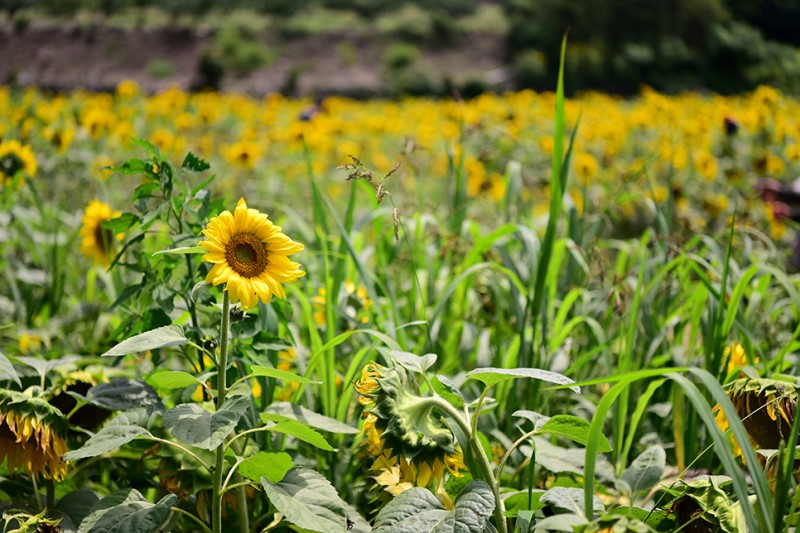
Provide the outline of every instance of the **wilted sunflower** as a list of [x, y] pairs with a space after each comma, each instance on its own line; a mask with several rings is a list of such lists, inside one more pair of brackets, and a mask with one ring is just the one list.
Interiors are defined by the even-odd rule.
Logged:
[[29, 145], [23, 145], [18, 141], [14, 140], [11, 140], [0, 143], [0, 183], [8, 185], [18, 172], [22, 171], [26, 176], [31, 177], [35, 176], [37, 168], [37, 161], [34, 153]]
[[242, 197], [233, 213], [226, 211], [211, 219], [203, 233], [209, 239], [200, 243], [208, 252], [201, 259], [214, 264], [207, 276], [206, 281], [215, 285], [225, 283], [232, 303], [241, 302], [242, 308], [247, 309], [256, 305], [259, 296], [264, 303], [268, 303], [274, 295], [285, 299], [285, 292], [281, 284], [294, 281], [306, 274], [300, 268], [300, 264], [290, 261], [287, 256], [298, 253], [304, 249], [303, 245], [293, 241], [281, 231], [281, 227], [274, 225], [267, 216], [254, 209], [249, 209]]
[[444, 470], [460, 477], [460, 470], [465, 468], [462, 453], [451, 430], [444, 423], [428, 399], [413, 393], [405, 371], [401, 367], [389, 368], [371, 362], [362, 371], [362, 376], [355, 385], [364, 413], [365, 422], [362, 430], [364, 455], [377, 457], [369, 469], [380, 473], [374, 479], [389, 493], [396, 495], [413, 486], [425, 487], [435, 482], [437, 492], [448, 502], [449, 498], [444, 489]]
[[66, 419], [57, 409], [41, 399], [33, 398], [19, 392], [0, 389], [0, 463], [6, 458], [9, 472], [13, 472], [21, 468], [29, 475], [33, 477], [40, 475], [46, 479], [62, 480], [67, 475], [67, 465], [60, 458], [68, 449], [64, 439], [68, 426]]
[[94, 198], [88, 205], [84, 213], [80, 232], [81, 236], [81, 252], [88, 257], [92, 258], [98, 264], [108, 265], [110, 260], [113, 256], [115, 239], [114, 233], [110, 230], [102, 227], [103, 222], [120, 216], [120, 211], [112, 211], [110, 206]]

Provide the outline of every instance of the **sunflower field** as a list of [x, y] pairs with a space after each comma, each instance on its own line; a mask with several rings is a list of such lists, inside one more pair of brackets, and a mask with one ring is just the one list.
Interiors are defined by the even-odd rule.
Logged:
[[739, 96], [688, 93], [670, 97], [646, 88], [630, 100], [590, 92], [566, 100], [561, 78], [554, 93], [485, 94], [469, 101], [416, 99], [357, 101], [332, 96], [320, 101], [169, 90], [149, 96], [130, 80], [109, 94], [0, 87], [0, 506], [4, 532], [397, 532], [672, 531], [794, 531], [800, 512], [796, 468], [800, 283], [793, 243], [800, 196], [790, 185], [800, 171], [800, 102], [767, 86]]

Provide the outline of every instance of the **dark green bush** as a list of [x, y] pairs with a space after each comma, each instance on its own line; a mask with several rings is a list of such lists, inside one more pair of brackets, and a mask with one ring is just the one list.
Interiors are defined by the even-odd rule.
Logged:
[[399, 42], [391, 45], [386, 49], [383, 55], [383, 65], [390, 71], [397, 71], [411, 66], [420, 56], [420, 50], [414, 45], [409, 43]]

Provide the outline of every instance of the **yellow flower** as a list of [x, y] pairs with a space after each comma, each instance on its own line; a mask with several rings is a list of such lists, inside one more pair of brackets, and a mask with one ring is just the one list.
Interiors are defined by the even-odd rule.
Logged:
[[63, 480], [67, 472], [67, 465], [61, 460], [61, 456], [68, 451], [64, 438], [68, 422], [57, 409], [41, 399], [30, 397], [18, 392], [0, 389], [0, 463], [7, 458], [7, 467], [10, 473], [22, 468], [29, 476], [36, 478], [40, 475], [46, 479]]
[[300, 264], [290, 261], [287, 256], [298, 253], [304, 249], [303, 245], [293, 241], [268, 219], [267, 215], [249, 208], [242, 197], [233, 213], [225, 211], [210, 221], [203, 233], [209, 240], [199, 242], [208, 252], [201, 259], [214, 264], [207, 276], [206, 281], [215, 285], [224, 283], [233, 303], [240, 302], [245, 310], [256, 305], [258, 298], [267, 304], [274, 295], [285, 299], [285, 293], [282, 284], [294, 281], [306, 274], [300, 268]]
[[22, 145], [19, 141], [14, 140], [10, 140], [5, 142], [0, 143], [0, 183], [9, 184], [16, 174], [21, 171], [25, 175], [29, 177], [34, 177], [37, 169], [37, 161], [35, 155], [30, 146], [26, 145]]
[[84, 213], [80, 232], [82, 240], [81, 245], [81, 252], [88, 257], [92, 258], [98, 264], [108, 265], [110, 260], [113, 256], [115, 238], [112, 231], [101, 226], [103, 222], [120, 216], [120, 211], [112, 211], [110, 206], [94, 198], [89, 204]]
[[116, 87], [116, 93], [119, 98], [125, 99], [129, 99], [134, 97], [138, 95], [140, 88], [137, 82], [133, 80], [127, 79], [119, 82]]
[[25, 333], [21, 333], [18, 338], [18, 342], [20, 350], [24, 353], [28, 353], [34, 349], [40, 348], [42, 344], [42, 340], [39, 336]]
[[[726, 347], [723, 353], [723, 357], [728, 360], [727, 373], [729, 374], [735, 370], [748, 364], [744, 347], [739, 343], [735, 343], [730, 346]], [[754, 358], [754, 362], [758, 362], [759, 358]]]
[[598, 174], [598, 164], [593, 155], [587, 152], [578, 152], [575, 157], [574, 164], [574, 169], [578, 179], [578, 183], [583, 184], [589, 184], [593, 178]]
[[241, 141], [228, 146], [223, 149], [223, 155], [228, 163], [239, 168], [250, 169], [254, 168], [261, 155], [261, 149], [259, 145], [253, 142], [247, 141]]

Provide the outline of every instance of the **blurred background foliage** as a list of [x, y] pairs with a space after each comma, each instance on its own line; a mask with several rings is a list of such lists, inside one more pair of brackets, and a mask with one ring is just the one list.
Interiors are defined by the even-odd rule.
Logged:
[[[65, 0], [0, 0], [0, 15], [20, 29], [41, 18], [90, 17], [93, 22], [140, 25], [150, 24], [181, 25], [212, 30], [218, 37], [204, 59], [224, 62], [227, 57], [233, 64], [211, 66], [240, 73], [272, 62], [272, 53], [253, 42], [268, 34], [286, 40], [319, 33], [371, 35], [378, 43], [409, 42], [420, 46], [465, 47], [476, 34], [491, 35], [505, 42], [508, 83], [501, 88], [488, 83], [486, 89], [550, 89], [558, 67], [557, 52], [563, 33], [569, 32], [568, 73], [571, 91], [596, 90], [633, 95], [645, 84], [668, 94], [684, 90], [707, 90], [722, 93], [736, 93], [767, 84], [796, 95], [800, 90], [800, 0], [537, 0]], [[411, 84], [414, 92], [442, 93], [453, 87], [423, 79], [419, 62], [412, 60], [403, 72], [388, 64], [401, 82]], [[259, 29], [233, 27], [231, 20], [242, 19], [242, 11], [252, 15], [243, 18]]]

